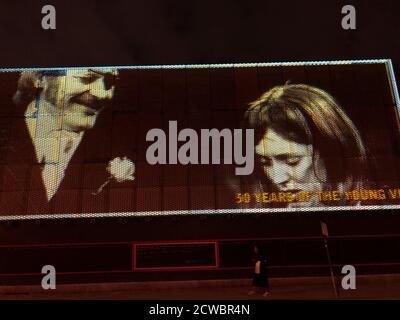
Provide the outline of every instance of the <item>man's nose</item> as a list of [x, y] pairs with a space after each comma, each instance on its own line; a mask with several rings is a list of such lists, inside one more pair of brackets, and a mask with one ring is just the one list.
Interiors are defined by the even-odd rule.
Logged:
[[113, 95], [114, 88], [113, 86], [109, 87], [106, 87], [105, 83], [103, 78], [100, 78], [90, 84], [90, 88], [91, 94], [99, 99], [111, 99]]
[[291, 168], [284, 164], [277, 163], [273, 163], [269, 169], [268, 168], [269, 173], [269, 177], [272, 182], [276, 185], [280, 185], [288, 183], [292, 178], [292, 175]]

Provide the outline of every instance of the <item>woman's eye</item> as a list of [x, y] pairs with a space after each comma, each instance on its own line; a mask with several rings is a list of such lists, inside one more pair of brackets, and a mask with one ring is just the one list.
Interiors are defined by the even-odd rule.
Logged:
[[265, 166], [267, 166], [271, 165], [271, 161], [270, 159], [261, 157], [260, 159], [260, 163]]

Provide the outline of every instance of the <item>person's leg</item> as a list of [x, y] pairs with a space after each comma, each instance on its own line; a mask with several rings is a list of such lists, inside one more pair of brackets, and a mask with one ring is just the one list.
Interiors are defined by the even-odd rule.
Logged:
[[251, 295], [253, 295], [257, 293], [258, 285], [259, 277], [258, 279], [259, 275], [258, 274], [254, 274], [253, 277], [252, 281], [252, 285], [251, 289], [248, 293], [249, 297]]
[[269, 295], [270, 295], [269, 285], [269, 281], [268, 276], [269, 275], [265, 274], [265, 287], [263, 288], [264, 290], [263, 297], [265, 297]]
[[269, 285], [268, 281], [268, 279], [264, 288], [263, 288], [264, 290], [263, 297], [265, 297], [269, 295], [270, 295]]

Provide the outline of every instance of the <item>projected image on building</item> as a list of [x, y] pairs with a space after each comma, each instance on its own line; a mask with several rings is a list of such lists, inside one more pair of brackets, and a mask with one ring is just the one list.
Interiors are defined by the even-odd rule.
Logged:
[[0, 219], [70, 218], [183, 214], [210, 214], [321, 210], [337, 210], [390, 208], [400, 206], [399, 160], [400, 140], [398, 122], [398, 95], [390, 60], [340, 62], [139, 67], [117, 67], [4, 70], [0, 71]]

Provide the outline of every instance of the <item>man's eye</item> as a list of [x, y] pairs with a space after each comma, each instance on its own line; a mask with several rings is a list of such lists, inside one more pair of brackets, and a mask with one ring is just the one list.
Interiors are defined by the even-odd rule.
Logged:
[[79, 77], [76, 77], [84, 84], [89, 84], [95, 81], [96, 79], [96, 77], [94, 76], [83, 76]]
[[295, 166], [296, 165], [300, 162], [300, 158], [289, 158], [291, 159], [287, 159], [286, 163], [291, 166]]

